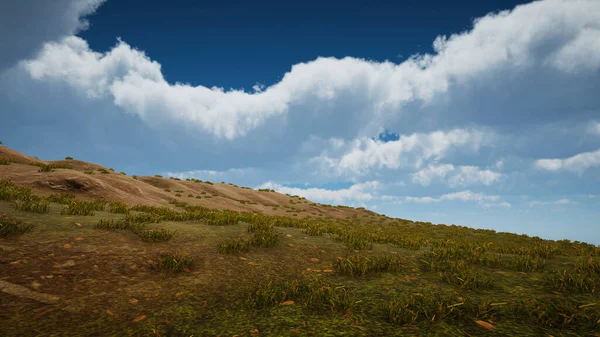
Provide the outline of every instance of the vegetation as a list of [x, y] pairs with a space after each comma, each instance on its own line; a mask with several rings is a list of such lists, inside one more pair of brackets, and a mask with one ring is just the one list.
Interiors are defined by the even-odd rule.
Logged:
[[164, 270], [170, 272], [176, 272], [174, 273], [182, 272], [190, 267], [193, 261], [189, 256], [186, 256], [181, 253], [177, 252], [170, 252], [168, 253], [164, 253], [160, 255], [159, 260], [157, 265], [159, 269]]
[[[101, 280], [69, 291], [100, 291], [123, 273], [141, 273], [153, 268], [171, 273], [133, 287], [122, 287], [125, 300], [103, 297], [101, 313], [110, 308], [107, 320], [84, 324], [83, 331], [100, 331], [104, 335], [118, 335], [130, 328], [130, 335], [257, 335], [255, 329], [262, 335], [300, 335], [399, 336], [403, 335], [478, 336], [510, 335], [555, 336], [589, 336], [600, 328], [600, 247], [581, 242], [544, 240], [537, 237], [380, 217], [369, 214], [337, 220], [327, 216], [300, 218], [210, 209], [174, 200], [168, 206], [130, 205], [115, 201], [82, 201], [69, 194], [35, 195], [28, 187], [18, 186], [8, 180], [0, 180], [0, 206], [14, 213], [13, 205], [47, 205], [51, 203], [63, 205], [61, 215], [21, 213], [36, 220], [53, 217], [36, 225], [36, 231], [22, 238], [27, 239], [42, 233], [40, 227], [61, 228], [59, 236], [46, 239], [54, 261], [72, 252], [81, 256], [81, 251], [66, 249], [67, 245], [77, 245], [73, 235], [63, 235], [64, 223], [73, 228], [73, 219], [62, 215], [90, 215], [109, 207], [104, 219], [89, 218], [95, 229], [108, 230], [114, 233], [80, 234], [89, 246], [103, 240], [92, 262], [103, 268], [100, 257], [110, 262], [110, 269], [126, 256], [136, 263], [91, 278]], [[0, 236], [7, 237], [28, 232], [32, 227], [0, 213]], [[41, 319], [57, 329], [74, 314], [59, 310], [41, 315]], [[14, 325], [14, 335], [27, 335], [31, 330], [30, 319]], [[22, 304], [31, 306], [19, 314], [29, 317], [37, 315], [35, 304]], [[192, 258], [202, 256], [201, 267], [191, 272]], [[26, 271], [7, 258], [6, 270]], [[40, 246], [31, 246], [32, 256], [40, 259]], [[152, 296], [144, 300], [136, 288], [151, 286], [141, 291]], [[126, 240], [134, 240], [145, 247], [143, 251], [130, 244]], [[298, 211], [291, 204], [284, 207], [291, 214]], [[88, 268], [82, 268], [80, 279], [85, 279]], [[141, 312], [149, 317], [137, 322]], [[337, 207], [320, 207], [337, 211]], [[21, 206], [30, 211], [38, 208]]]
[[64, 160], [73, 160], [73, 157], [68, 156], [64, 158], [66, 159]]
[[24, 224], [22, 220], [8, 216], [6, 213], [0, 213], [0, 238], [6, 238], [12, 236], [18, 236], [28, 232], [32, 229], [33, 226]]

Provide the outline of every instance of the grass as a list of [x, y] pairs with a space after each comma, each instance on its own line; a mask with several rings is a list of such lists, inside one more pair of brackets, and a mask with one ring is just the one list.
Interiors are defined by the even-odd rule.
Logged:
[[159, 256], [157, 265], [158, 269], [163, 270], [169, 272], [178, 273], [188, 269], [193, 262], [192, 258], [183, 254], [179, 252], [167, 252], [169, 253], [164, 253]]
[[[82, 201], [69, 194], [35, 195], [31, 189], [0, 179], [0, 210], [12, 213], [16, 202], [39, 200], [50, 204], [50, 213], [17, 213], [27, 221], [8, 220], [0, 213], [0, 236], [12, 237], [31, 230], [31, 226], [22, 223], [36, 223], [35, 230], [17, 240], [0, 242], [0, 262], [7, 275], [38, 278], [41, 274], [32, 273], [39, 264], [10, 264], [27, 251], [29, 260], [55, 264], [76, 255], [78, 280], [89, 280], [85, 287], [73, 287], [68, 273], [60, 283], [46, 280], [45, 291], [63, 296], [67, 293], [84, 316], [58, 310], [45, 313], [41, 306], [29, 301], [6, 307], [7, 313], [0, 320], [17, 315], [22, 318], [11, 325], [3, 325], [9, 336], [26, 335], [34, 328], [62, 335], [73, 335], [75, 330], [110, 335], [171, 335], [256, 335], [255, 328], [262, 335], [286, 336], [297, 335], [399, 336], [405, 335], [460, 336], [530, 335], [535, 336], [589, 336], [600, 328], [600, 247], [580, 242], [543, 240], [535, 237], [396, 219], [350, 216], [342, 220], [327, 213], [318, 220], [255, 213], [216, 210], [177, 201], [168, 206], [128, 205], [113, 201]], [[97, 212], [107, 208], [101, 219], [68, 217], [55, 211], [57, 204]], [[105, 291], [119, 282], [119, 297], [108, 292], [93, 302], [77, 299]], [[186, 274], [176, 277], [157, 275], [153, 270]], [[113, 213], [112, 208], [128, 209], [129, 213]], [[83, 228], [73, 227], [73, 222], [82, 222]], [[192, 261], [191, 256], [200, 256], [200, 263]], [[86, 230], [88, 224], [101, 231]], [[143, 321], [134, 321], [143, 314], [147, 316]], [[91, 249], [84, 255], [80, 249]]]
[[9, 159], [11, 158], [6, 158], [2, 157], [1, 159], [0, 157], [0, 165], [9, 165], [15, 162], [13, 161], [15, 160]]
[[62, 215], [76, 215], [91, 216], [95, 215], [95, 211], [101, 211], [105, 208], [106, 201], [102, 199], [98, 199], [94, 201], [90, 201], [74, 200], [65, 205], [64, 206], [61, 212]]
[[266, 281], [260, 284], [248, 294], [247, 303], [248, 307], [256, 309], [264, 309], [270, 307], [281, 305], [290, 305], [297, 302], [300, 304], [322, 312], [327, 311], [347, 312], [358, 300], [348, 289], [342, 285], [336, 285], [326, 282], [319, 278], [314, 278], [309, 280], [299, 279], [280, 282], [270, 281]]
[[49, 202], [44, 199], [37, 199], [31, 198], [33, 199], [21, 200], [14, 200], [15, 209], [19, 211], [31, 212], [40, 213], [49, 213]]
[[353, 277], [361, 277], [383, 272], [397, 272], [402, 270], [402, 264], [398, 255], [381, 255], [369, 256], [352, 255], [344, 257], [338, 257], [335, 262], [334, 267], [338, 274]]
[[166, 242], [171, 240], [175, 235], [176, 231], [172, 231], [162, 228], [157, 229], [141, 230], [134, 230], [135, 234], [144, 242]]
[[32, 225], [24, 224], [22, 220], [15, 218], [11, 217], [5, 213], [0, 213], [0, 238], [5, 238], [13, 236], [18, 236], [26, 233], [30, 231], [33, 227]]
[[109, 213], [125, 214], [129, 213], [129, 206], [126, 204], [122, 202], [118, 201], [113, 201], [109, 202]]

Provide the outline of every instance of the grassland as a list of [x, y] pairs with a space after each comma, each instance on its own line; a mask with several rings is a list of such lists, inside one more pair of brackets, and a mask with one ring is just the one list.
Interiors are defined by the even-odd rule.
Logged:
[[0, 179], [0, 281], [61, 298], [55, 303], [42, 303], [25, 295], [0, 293], [0, 336], [393, 336], [599, 336], [600, 325], [600, 248], [581, 242], [544, 240], [536, 237], [397, 219], [385, 222], [365, 216], [345, 219], [301, 218], [211, 209], [176, 200], [164, 206], [135, 205], [103, 199], [81, 200], [71, 194], [36, 195], [31, 189]]

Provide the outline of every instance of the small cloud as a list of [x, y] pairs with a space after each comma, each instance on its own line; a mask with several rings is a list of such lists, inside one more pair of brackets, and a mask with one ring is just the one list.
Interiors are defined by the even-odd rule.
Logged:
[[537, 168], [554, 172], [564, 170], [576, 173], [581, 174], [586, 170], [590, 168], [600, 166], [600, 150], [596, 150], [596, 151], [580, 153], [565, 159], [542, 159], [536, 160], [535, 165]]
[[256, 188], [261, 188], [272, 189], [280, 193], [294, 195], [298, 195], [306, 198], [312, 201], [326, 202], [330, 202], [338, 204], [346, 204], [357, 201], [361, 201], [362, 202], [372, 200], [374, 197], [373, 192], [380, 188], [381, 184], [376, 181], [370, 181], [368, 182], [355, 184], [345, 189], [331, 190], [319, 188], [307, 188], [307, 189], [292, 187], [288, 187], [272, 182], [264, 183]]
[[533, 201], [529, 202], [529, 206], [531, 207], [547, 205], [559, 205], [576, 204], [576, 202], [570, 200], [565, 198], [564, 198], [552, 201], [541, 202], [543, 201]]
[[449, 193], [436, 198], [428, 196], [422, 197], [414, 197], [408, 196], [404, 199], [409, 202], [426, 203], [436, 203], [447, 200], [477, 201], [484, 206], [486, 201], [496, 202], [500, 197], [496, 195], [487, 195], [480, 193], [474, 193], [468, 190], [459, 192]]

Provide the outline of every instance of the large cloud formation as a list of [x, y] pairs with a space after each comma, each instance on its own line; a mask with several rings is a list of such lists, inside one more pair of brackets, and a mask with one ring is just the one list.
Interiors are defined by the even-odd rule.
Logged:
[[88, 28], [89, 22], [82, 18], [93, 12], [106, 0], [23, 0], [13, 1], [0, 1], [0, 41], [2, 41], [2, 53], [0, 53], [0, 71], [11, 66], [22, 59], [32, 57], [42, 46], [45, 42], [57, 40], [73, 34], [80, 30]]
[[[254, 92], [168, 83], [162, 75], [159, 64], [122, 41], [105, 54], [92, 51], [83, 39], [72, 36], [45, 45], [36, 58], [25, 63], [32, 78], [62, 80], [92, 96], [110, 95], [116, 105], [154, 125], [167, 121], [191, 126], [229, 140], [244, 136], [274, 117], [288, 114], [293, 107], [304, 108], [310, 116], [314, 104], [334, 109], [342, 107], [346, 98], [352, 98], [356, 111], [347, 111], [346, 116], [353, 115], [366, 124], [366, 128], [372, 131], [409, 112], [401, 112], [408, 103], [434, 104], [455, 87], [471, 85], [475, 91], [480, 80], [488, 82], [490, 76], [498, 76], [504, 80], [508, 77], [534, 71], [551, 79], [555, 79], [592, 73], [600, 69], [600, 2], [593, 0], [545, 0], [517, 7], [513, 10], [490, 14], [475, 21], [472, 30], [447, 37], [439, 36], [433, 43], [435, 54], [416, 56], [399, 64], [388, 62], [379, 63], [348, 57], [341, 59], [323, 57], [310, 62], [297, 64], [277, 83], [263, 90], [256, 88]], [[598, 83], [597, 78], [588, 79], [578, 87], [590, 89], [591, 82]]]

